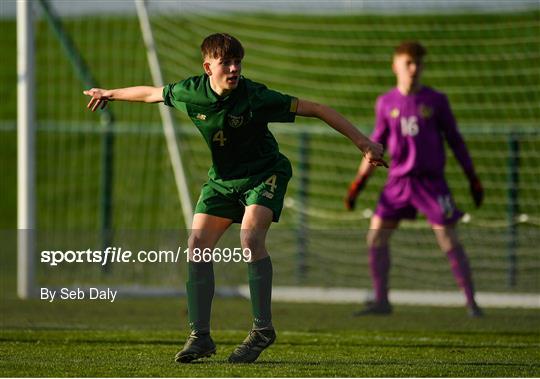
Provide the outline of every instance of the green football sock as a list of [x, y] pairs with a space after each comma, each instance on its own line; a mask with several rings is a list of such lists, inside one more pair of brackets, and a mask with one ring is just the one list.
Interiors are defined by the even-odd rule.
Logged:
[[192, 262], [188, 262], [188, 280], [186, 283], [189, 320], [189, 325], [193, 332], [201, 334], [205, 334], [210, 332], [210, 322], [211, 306], [214, 293], [214, 274], [212, 262], [204, 262], [198, 263]]
[[253, 318], [254, 316], [253, 327], [255, 329], [266, 329], [272, 327], [271, 318], [271, 305], [272, 277], [273, 273], [271, 260], [269, 256], [265, 258], [248, 264], [248, 272]]

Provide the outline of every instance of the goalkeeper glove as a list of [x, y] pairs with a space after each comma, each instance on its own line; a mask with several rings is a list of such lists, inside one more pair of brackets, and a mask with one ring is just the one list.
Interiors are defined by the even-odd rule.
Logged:
[[354, 210], [355, 206], [356, 199], [365, 186], [368, 178], [363, 177], [359, 177], [361, 178], [357, 179], [350, 184], [347, 195], [345, 199], [345, 205], [346, 209], [350, 211]]
[[476, 207], [480, 207], [483, 201], [484, 195], [484, 190], [482, 185], [479, 179], [474, 174], [473, 176], [469, 178], [470, 187], [470, 191]]

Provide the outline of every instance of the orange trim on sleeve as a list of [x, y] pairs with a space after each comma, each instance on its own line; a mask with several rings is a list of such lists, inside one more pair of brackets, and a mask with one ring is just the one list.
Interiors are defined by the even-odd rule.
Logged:
[[295, 113], [297, 112], [298, 104], [298, 99], [296, 98], [291, 98], [290, 111], [291, 113]]

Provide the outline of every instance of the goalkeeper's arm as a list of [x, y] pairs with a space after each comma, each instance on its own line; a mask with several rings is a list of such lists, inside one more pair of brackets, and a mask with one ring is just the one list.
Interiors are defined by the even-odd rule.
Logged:
[[345, 199], [345, 207], [349, 210], [353, 210], [355, 207], [356, 200], [359, 194], [365, 187], [369, 178], [375, 169], [377, 167], [370, 164], [368, 160], [364, 158], [360, 164], [355, 178], [349, 186], [347, 195]]
[[87, 107], [93, 111], [97, 110], [99, 108], [103, 109], [109, 101], [128, 101], [135, 102], [156, 103], [164, 101], [162, 93], [163, 93], [163, 87], [141, 86], [136, 86], [132, 87], [115, 89], [111, 89], [91, 88], [93, 89], [83, 91], [84, 94], [92, 97], [87, 106]]

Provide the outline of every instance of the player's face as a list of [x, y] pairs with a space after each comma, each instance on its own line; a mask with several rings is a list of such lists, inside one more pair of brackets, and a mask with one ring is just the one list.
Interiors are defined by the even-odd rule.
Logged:
[[206, 73], [209, 75], [213, 89], [220, 95], [226, 94], [237, 87], [240, 79], [242, 58], [230, 58], [207, 58], [203, 65]]
[[413, 57], [408, 54], [401, 54], [395, 56], [393, 62], [393, 70], [397, 78], [398, 82], [413, 87], [419, 83], [420, 79], [423, 69], [423, 63], [422, 59]]

